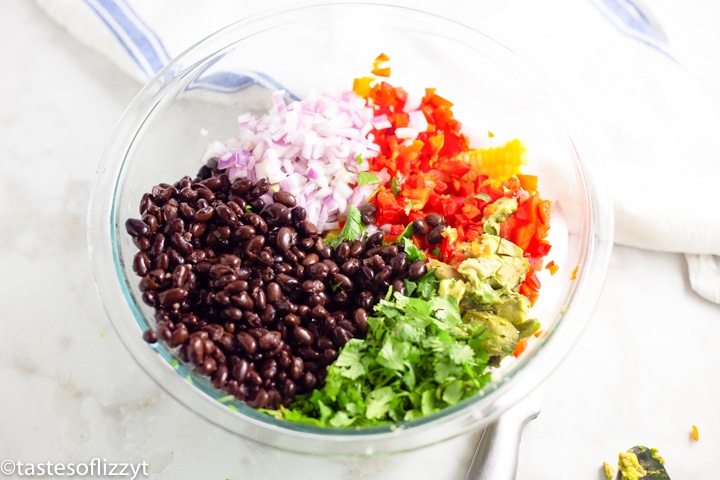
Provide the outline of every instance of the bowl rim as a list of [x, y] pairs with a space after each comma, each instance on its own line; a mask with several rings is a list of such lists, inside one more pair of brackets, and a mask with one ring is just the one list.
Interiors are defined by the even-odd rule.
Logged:
[[[300, 3], [288, 8], [275, 8], [237, 21], [201, 40], [176, 57], [143, 87], [121, 117], [105, 149], [94, 179], [87, 219], [89, 251], [96, 287], [114, 327], [133, 358], [158, 385], [190, 410], [222, 428], [264, 444], [286, 450], [315, 454], [359, 454], [388, 453], [424, 447], [479, 428], [493, 421], [506, 410], [536, 389], [563, 361], [584, 331], [599, 298], [607, 271], [613, 242], [613, 211], [603, 169], [595, 158], [593, 141], [580, 114], [567, 96], [543, 69], [486, 34], [455, 21], [430, 13], [407, 7], [369, 2], [343, 2], [329, 3]], [[172, 365], [154, 348], [143, 341], [140, 323], [127, 321], [137, 314], [127, 302], [121, 262], [114, 247], [116, 234], [122, 226], [116, 221], [115, 197], [124, 166], [137, 133], [144, 123], [148, 113], [181, 77], [182, 72], [196, 67], [212, 55], [215, 43], [236, 31], [255, 31], [284, 16], [305, 15], [339, 7], [349, 9], [383, 9], [389, 13], [402, 12], [403, 16], [462, 31], [474, 38], [481, 39], [492, 53], [504, 56], [536, 74], [534, 80], [555, 99], [561, 99], [562, 118], [572, 120], [562, 122], [579, 165], [586, 195], [583, 201], [591, 215], [577, 276], [562, 318], [570, 313], [578, 319], [571, 323], [556, 321], [542, 346], [518, 361], [517, 369], [491, 390], [465, 400], [436, 414], [400, 426], [369, 427], [359, 430], [312, 427], [272, 419], [249, 408], [234, 411], [196, 387], [189, 388], [184, 375], [193, 373]], [[114, 272], [108, 272], [110, 264], [114, 266]]]

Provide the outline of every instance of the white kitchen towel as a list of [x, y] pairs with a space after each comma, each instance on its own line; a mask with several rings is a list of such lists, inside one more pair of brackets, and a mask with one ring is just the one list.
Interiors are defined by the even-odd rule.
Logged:
[[[610, 180], [615, 212], [615, 243], [641, 248], [686, 254], [691, 287], [706, 299], [720, 304], [720, 216], [716, 191], [720, 182], [720, 116], [710, 100], [672, 52], [659, 23], [635, 0], [484, 0], [445, 2], [426, 0], [396, 0], [392, 3], [425, 10], [462, 22], [488, 34], [541, 65], [561, 85], [583, 114], [594, 136]], [[201, 2], [186, 0], [35, 0], [37, 4], [81, 42], [103, 54], [140, 83], [148, 80], [172, 58], [206, 36], [234, 21], [282, 5], [298, 5], [284, 0], [212, 0]]]

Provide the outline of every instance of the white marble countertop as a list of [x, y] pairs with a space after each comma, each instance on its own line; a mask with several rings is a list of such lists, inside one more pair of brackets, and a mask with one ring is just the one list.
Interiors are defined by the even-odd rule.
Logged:
[[[92, 178], [102, 150], [114, 125], [140, 87], [108, 61], [77, 43], [27, 0], [5, 0], [0, 17], [0, 91], [5, 92], [0, 103], [0, 248], [2, 316], [0, 323], [0, 461], [69, 463], [105, 459], [109, 462], [147, 462], [148, 478], [159, 479], [439, 479], [463, 479], [478, 436], [470, 435], [415, 452], [377, 458], [329, 459], [280, 452], [232, 435], [194, 415], [160, 389], [131, 358], [114, 331], [94, 289], [85, 240], [85, 217]], [[518, 478], [522, 480], [601, 479], [601, 462], [615, 463], [619, 452], [639, 443], [660, 449], [672, 479], [717, 479], [716, 461], [720, 446], [720, 307], [696, 296], [689, 287], [683, 256], [618, 247], [613, 252], [607, 283], [592, 322], [571, 354], [547, 383], [542, 414], [527, 426], [522, 441]], [[720, 46], [716, 26], [720, 20], [720, 10], [708, 0], [682, 3], [682, 8], [668, 1], [657, 1], [657, 14], [672, 19], [667, 29], [720, 106], [720, 57], [708, 45]], [[691, 425], [698, 425], [700, 441], [690, 439]], [[691, 23], [696, 12], [703, 12], [703, 22]]]

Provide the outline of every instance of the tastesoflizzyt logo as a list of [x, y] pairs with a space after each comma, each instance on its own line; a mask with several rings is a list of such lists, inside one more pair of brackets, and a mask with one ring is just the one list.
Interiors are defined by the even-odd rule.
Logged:
[[46, 478], [59, 477], [82, 477], [87, 476], [99, 478], [119, 477], [131, 480], [148, 476], [148, 463], [144, 461], [139, 463], [119, 462], [112, 462], [105, 459], [95, 458], [87, 462], [74, 463], [70, 462], [26, 462], [7, 459], [0, 462], [0, 474], [11, 478], [32, 477], [42, 477]]

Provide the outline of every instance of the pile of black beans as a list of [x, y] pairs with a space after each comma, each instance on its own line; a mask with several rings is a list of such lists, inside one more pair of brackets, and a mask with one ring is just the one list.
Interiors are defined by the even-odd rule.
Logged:
[[178, 350], [179, 356], [209, 378], [212, 384], [254, 407], [274, 409], [291, 404], [296, 394], [307, 393], [323, 385], [327, 367], [337, 358], [339, 349], [351, 338], [363, 338], [368, 328], [367, 318], [390, 287], [399, 292], [405, 292], [404, 278], [417, 279], [427, 272], [424, 261], [409, 262], [401, 243], [385, 243], [382, 231], [331, 247], [289, 192], [272, 192], [267, 180], [238, 179], [231, 182], [226, 174], [203, 167], [195, 179], [186, 176], [174, 184], [159, 183], [141, 198], [139, 218], [129, 218], [124, 226], [139, 250], [132, 261], [144, 302], [155, 310], [155, 328], [144, 332], [144, 339], [150, 343], [161, 341]]

